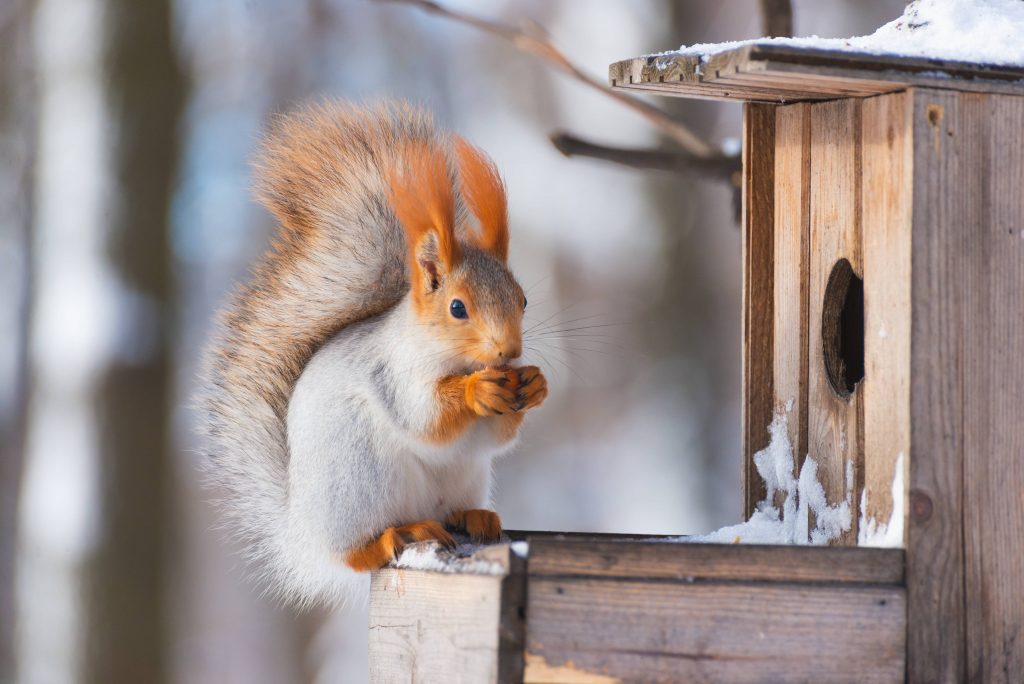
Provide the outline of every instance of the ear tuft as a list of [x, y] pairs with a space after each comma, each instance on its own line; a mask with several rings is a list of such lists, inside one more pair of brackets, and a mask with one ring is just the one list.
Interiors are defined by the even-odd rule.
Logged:
[[452, 269], [461, 257], [454, 233], [454, 200], [444, 154], [441, 150], [423, 143], [411, 143], [398, 156], [397, 163], [388, 174], [391, 204], [398, 219], [406, 232], [412, 282], [416, 282], [417, 274], [433, 291], [438, 285], [441, 277]]
[[462, 191], [470, 210], [480, 221], [481, 233], [477, 241], [479, 246], [505, 262], [507, 258], [509, 240], [506, 189], [497, 168], [491, 159], [484, 153], [457, 135], [453, 140], [460, 171]]

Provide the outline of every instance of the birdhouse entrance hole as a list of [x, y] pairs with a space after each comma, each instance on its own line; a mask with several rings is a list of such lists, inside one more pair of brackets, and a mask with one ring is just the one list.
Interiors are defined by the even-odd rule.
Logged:
[[848, 260], [843, 258], [836, 263], [830, 274], [825, 291], [822, 318], [822, 343], [826, 375], [833, 390], [842, 397], [849, 397], [857, 385], [864, 377], [865, 362], [864, 317], [864, 288], [862, 278], [857, 276]]

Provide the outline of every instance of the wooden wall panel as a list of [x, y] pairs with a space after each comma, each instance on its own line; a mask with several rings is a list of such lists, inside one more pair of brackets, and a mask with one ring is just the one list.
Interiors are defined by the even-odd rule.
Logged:
[[773, 106], [748, 103], [744, 105], [743, 178], [743, 348], [742, 367], [743, 389], [741, 438], [743, 457], [742, 485], [744, 493], [744, 518], [748, 518], [756, 503], [765, 497], [765, 487], [754, 466], [752, 455], [769, 444], [768, 428], [773, 412], [772, 345], [773, 237], [774, 193], [775, 115]]
[[908, 673], [910, 680], [1018, 681], [1024, 667], [1024, 554], [1020, 531], [1024, 521], [1024, 427], [1018, 410], [1024, 378], [1024, 311], [1019, 300], [1024, 287], [1024, 247], [1022, 243], [1024, 160], [1017, 137], [1024, 117], [1024, 105], [1019, 98], [922, 90], [914, 93], [915, 136], [912, 267], [910, 512], [908, 534]]
[[[538, 577], [530, 579], [528, 605], [528, 649], [525, 682], [902, 682], [904, 674], [904, 593], [901, 587], [889, 586], [722, 582], [676, 583], [613, 579]], [[548, 678], [551, 667], [570, 666], [576, 678]]]
[[[786, 413], [788, 432], [795, 454], [794, 476], [797, 475], [807, 453], [808, 379], [808, 294], [809, 260], [810, 107], [804, 104], [776, 107], [775, 202], [774, 241], [774, 324], [773, 349], [774, 411]], [[781, 508], [782, 500], [774, 503]]]
[[[841, 397], [832, 389], [826, 376], [822, 348], [822, 311], [826, 286], [833, 268], [839, 258], [847, 258], [856, 274], [863, 274], [860, 244], [860, 202], [861, 160], [860, 156], [861, 100], [848, 99], [810, 105], [810, 233], [809, 272], [808, 455], [818, 463], [818, 477], [822, 484], [829, 504], [834, 505], [848, 497], [847, 468], [851, 463], [855, 479], [862, 462], [862, 444], [859, 438], [860, 419], [863, 409], [863, 394], [858, 387], [849, 397]], [[851, 498], [852, 528], [837, 543], [856, 544], [858, 497]]]
[[[866, 99], [863, 104], [862, 125], [862, 244], [865, 304], [865, 378], [862, 386], [864, 409], [864, 458], [863, 487], [867, 493], [867, 507], [863, 514], [880, 524], [888, 523], [893, 512], [892, 485], [899, 457], [903, 456], [902, 467], [907, 469], [910, 450], [910, 418], [909, 385], [910, 381], [911, 233], [913, 186], [913, 160], [912, 95], [907, 92]], [[904, 476], [904, 517], [907, 510], [905, 493], [907, 480]]]
[[901, 550], [840, 547], [819, 547], [788, 545], [669, 543], [637, 539], [631, 540], [543, 537], [535, 536], [530, 538], [530, 554], [528, 571], [531, 575], [636, 578], [693, 582], [706, 579], [763, 582], [887, 584], [902, 585], [904, 581], [904, 555]]
[[966, 610], [966, 673], [970, 681], [1003, 682], [1024, 681], [1024, 438], [1024, 254], [1024, 97], [992, 96], [959, 96], [961, 117], [971, 132], [953, 131], [953, 137], [986, 139], [969, 156], [984, 164], [976, 196], [959, 198], [972, 217], [961, 226], [970, 245], [965, 253], [962, 356], [963, 400], [964, 605]]
[[953, 92], [917, 91], [914, 102], [914, 185], [913, 208], [911, 360], [911, 444], [907, 546], [908, 598], [908, 677], [910, 682], [965, 681], [965, 660], [963, 515], [964, 439], [964, 332], [968, 263], [977, 244], [985, 181], [984, 171], [988, 149], [985, 132], [964, 111], [963, 98]]

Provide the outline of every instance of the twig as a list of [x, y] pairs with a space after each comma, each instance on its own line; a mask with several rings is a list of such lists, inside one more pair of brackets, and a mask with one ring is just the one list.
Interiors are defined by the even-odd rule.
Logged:
[[767, 37], [787, 37], [793, 35], [793, 12], [790, 0], [760, 0], [761, 15], [764, 32]]
[[550, 134], [551, 143], [566, 157], [578, 156], [592, 158], [612, 162], [632, 168], [660, 170], [681, 173], [693, 173], [725, 180], [737, 186], [742, 167], [739, 156], [727, 156], [721, 155], [710, 158], [696, 157], [685, 152], [656, 149], [645, 149], [613, 147], [593, 143], [566, 132], [561, 131]]
[[580, 82], [604, 93], [637, 112], [675, 141], [694, 158], [711, 159], [722, 156], [715, 148], [680, 122], [672, 118], [659, 109], [625, 92], [609, 88], [604, 83], [585, 73], [556, 48], [543, 28], [532, 21], [520, 28], [488, 20], [466, 13], [446, 8], [432, 0], [377, 0], [402, 3], [415, 6], [425, 11], [445, 17], [476, 28], [507, 41], [517, 48], [543, 59]]

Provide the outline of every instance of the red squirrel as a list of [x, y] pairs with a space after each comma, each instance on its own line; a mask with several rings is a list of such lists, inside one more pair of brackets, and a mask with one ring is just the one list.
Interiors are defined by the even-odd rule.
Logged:
[[461, 138], [437, 128], [426, 112], [398, 102], [368, 108], [331, 102], [278, 118], [265, 140], [257, 167], [257, 195], [281, 223], [273, 245], [219, 316], [219, 327], [206, 353], [201, 400], [209, 444], [206, 470], [224, 493], [224, 508], [272, 592], [303, 603], [338, 603], [351, 595], [356, 574], [386, 566], [408, 543], [433, 539], [451, 548], [455, 529], [485, 543], [500, 538], [499, 516], [487, 508], [493, 458], [513, 445], [526, 411], [541, 405], [547, 396], [546, 378], [536, 366], [515, 366], [522, 352], [522, 318], [528, 300], [507, 266], [509, 238], [505, 186], [492, 160]]

